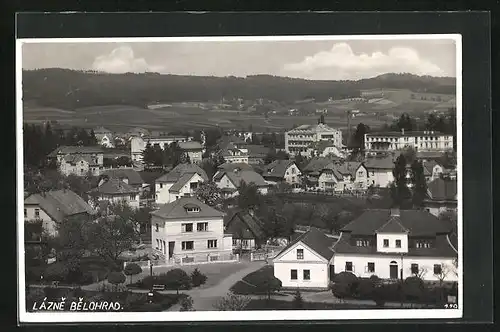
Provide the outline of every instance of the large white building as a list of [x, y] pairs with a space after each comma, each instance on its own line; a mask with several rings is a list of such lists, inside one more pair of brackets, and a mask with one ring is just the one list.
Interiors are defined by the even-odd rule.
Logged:
[[162, 206], [159, 210], [152, 212], [151, 226], [153, 248], [160, 254], [165, 257], [165, 262], [170, 264], [205, 262], [214, 262], [232, 260], [232, 236], [224, 233], [224, 213], [209, 206], [194, 198], [181, 198], [173, 202]]
[[453, 135], [449, 135], [434, 131], [414, 131], [408, 132], [403, 129], [401, 132], [378, 132], [365, 134], [365, 150], [367, 154], [375, 154], [383, 152], [395, 151], [402, 150], [406, 148], [412, 148], [419, 152], [445, 152], [453, 150]]
[[142, 153], [146, 147], [148, 143], [152, 146], [158, 145], [162, 149], [174, 142], [185, 142], [192, 141], [192, 137], [176, 136], [135, 136], [130, 139], [131, 153], [131, 157], [132, 161], [142, 161]]
[[314, 153], [316, 143], [322, 141], [329, 141], [340, 150], [342, 147], [342, 133], [339, 129], [335, 129], [323, 124], [318, 124], [316, 125], [302, 125], [291, 130], [285, 133], [285, 148], [286, 152], [293, 156], [300, 154], [306, 156], [310, 156], [312, 151]]
[[331, 239], [314, 228], [303, 234], [274, 258], [274, 276], [281, 280], [284, 287], [317, 288], [327, 288], [334, 275], [344, 271], [353, 273], [358, 277], [366, 278], [375, 275], [383, 279], [399, 280], [416, 275], [427, 281], [458, 281], [456, 265], [457, 249], [450, 239], [451, 228], [426, 210], [367, 210], [359, 217], [344, 227], [338, 240]]
[[103, 170], [104, 158], [104, 152], [100, 146], [60, 146], [48, 155], [48, 159], [53, 159], [56, 163], [58, 168], [61, 173], [67, 176], [71, 174], [79, 176], [85, 176], [90, 173], [94, 176], [99, 176]]

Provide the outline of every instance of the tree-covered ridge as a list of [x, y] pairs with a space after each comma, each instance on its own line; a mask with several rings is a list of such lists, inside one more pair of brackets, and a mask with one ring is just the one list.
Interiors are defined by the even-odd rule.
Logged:
[[155, 102], [198, 101], [218, 101], [222, 98], [241, 98], [245, 100], [266, 99], [285, 102], [314, 98], [318, 101], [325, 101], [330, 98], [339, 99], [360, 96], [361, 90], [370, 89], [407, 89], [416, 92], [455, 94], [455, 78], [439, 78], [406, 74], [386, 74], [373, 78], [354, 81], [316, 81], [266, 75], [257, 75], [245, 77], [215, 77], [164, 75], [154, 73], [132, 74], [110, 74], [91, 71], [78, 71], [65, 69], [49, 68], [51, 69], [23, 70], [23, 101], [35, 101], [38, 105], [73, 110], [71, 109], [101, 105], [112, 105], [125, 104], [143, 107]]

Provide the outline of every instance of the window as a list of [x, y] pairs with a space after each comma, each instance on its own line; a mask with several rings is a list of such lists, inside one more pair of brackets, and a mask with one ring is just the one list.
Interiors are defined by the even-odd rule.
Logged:
[[194, 248], [194, 242], [192, 241], [184, 241], [181, 243], [182, 249], [183, 250], [193, 250]]
[[248, 247], [249, 244], [247, 239], [245, 239], [240, 242], [242, 242], [242, 246], [244, 247]]
[[440, 275], [442, 272], [442, 266], [439, 264], [435, 264], [434, 267], [434, 274], [436, 275]]
[[193, 212], [199, 212], [200, 210], [200, 208], [198, 207], [187, 207], [186, 210], [188, 213]]
[[136, 195], [134, 194], [132, 194], [129, 196], [130, 200], [136, 200]]
[[292, 174], [296, 174], [296, 169], [294, 168], [292, 168], [291, 172]]
[[428, 241], [417, 241], [415, 247], [418, 248], [431, 248], [431, 243]]
[[346, 262], [345, 265], [345, 271], [347, 271], [352, 272], [353, 270], [353, 266], [352, 262]]
[[232, 239], [232, 243], [234, 247], [235, 246], [237, 245], [237, 239]]
[[369, 262], [367, 266], [367, 272], [372, 273], [376, 272], [375, 271], [375, 263], [373, 262]]
[[193, 232], [193, 224], [191, 223], [184, 223], [186, 224], [181, 224], [181, 231], [184, 233], [189, 232]]
[[193, 190], [197, 188], [198, 187], [198, 183], [196, 182], [191, 182], [190, 185], [190, 189]]
[[412, 264], [411, 265], [411, 273], [416, 275], [416, 273], [417, 275], [419, 271], [419, 267], [418, 264], [414, 264], [416, 263]]
[[159, 185], [160, 190], [161, 189], [163, 188], [163, 184], [161, 182]]
[[293, 269], [291, 271], [291, 280], [297, 280], [297, 270]]
[[310, 270], [303, 270], [303, 280], [310, 280]]
[[388, 239], [384, 239], [383, 242], [383, 247], [389, 247], [389, 240]]
[[369, 241], [367, 240], [356, 240], [356, 246], [359, 247], [365, 247], [369, 246]]
[[24, 212], [24, 218], [27, 218], [27, 210], [25, 207]]
[[158, 250], [159, 248], [159, 241], [160, 240], [156, 239], [156, 248], [154, 248]]
[[397, 248], [401, 248], [401, 240], [397, 240], [395, 241], [396, 247]]
[[208, 240], [207, 243], [207, 247], [210, 248], [217, 248], [217, 240]]
[[159, 230], [159, 225], [157, 222], [155, 225], [155, 231], [158, 232]]
[[300, 260], [304, 259], [304, 250], [302, 249], [297, 249], [297, 259]]
[[203, 222], [201, 223], [197, 223], [197, 231], [200, 232], [204, 232], [208, 231], [208, 222]]
[[35, 218], [39, 218], [40, 216], [40, 209], [36, 208], [35, 209]]

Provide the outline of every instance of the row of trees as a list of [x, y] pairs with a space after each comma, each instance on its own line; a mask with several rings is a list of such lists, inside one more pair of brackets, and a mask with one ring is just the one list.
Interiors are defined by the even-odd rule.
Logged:
[[415, 154], [411, 149], [406, 153], [400, 154], [396, 160], [393, 172], [394, 181], [391, 185], [390, 189], [394, 206], [402, 208], [422, 208], [424, 201], [427, 196], [427, 184], [422, 163], [422, 162], [411, 156]]
[[163, 149], [158, 145], [152, 145], [148, 142], [145, 148], [142, 152], [142, 158], [144, 163], [147, 168], [172, 167], [172, 168], [182, 163], [190, 163], [189, 155], [181, 150], [177, 142], [173, 142], [167, 146]]
[[38, 125], [34, 124], [30, 125], [25, 123], [23, 126], [23, 139], [24, 161], [25, 165], [40, 168], [46, 166], [47, 155], [59, 146], [65, 145], [78, 146], [88, 146], [97, 145], [97, 140], [92, 129], [90, 132], [82, 128], [73, 127], [68, 131], [66, 132], [61, 129], [53, 129], [49, 121], [44, 125]]

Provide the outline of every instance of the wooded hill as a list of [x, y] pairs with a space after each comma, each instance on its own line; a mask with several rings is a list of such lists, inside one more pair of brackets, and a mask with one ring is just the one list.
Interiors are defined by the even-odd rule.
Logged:
[[255, 100], [260, 98], [287, 103], [314, 97], [318, 101], [325, 101], [329, 98], [340, 99], [360, 96], [361, 90], [372, 89], [406, 89], [416, 92], [426, 92], [440, 94], [455, 94], [455, 78], [440, 78], [407, 74], [386, 74], [373, 78], [354, 81], [318, 81], [263, 75], [249, 76], [245, 78], [235, 77], [214, 77], [163, 75], [156, 73], [132, 74], [110, 74], [87, 71], [51, 68], [52, 69], [27, 70], [23, 71], [23, 100], [33, 102], [40, 106], [52, 107], [70, 110], [85, 107], [105, 105], [132, 105], [142, 107], [155, 102], [206, 101], [219, 101], [223, 97], [227, 99], [240, 98], [247, 100]]

